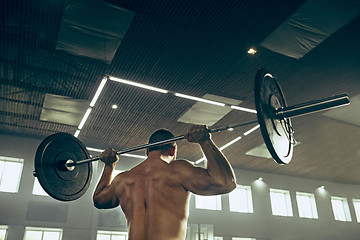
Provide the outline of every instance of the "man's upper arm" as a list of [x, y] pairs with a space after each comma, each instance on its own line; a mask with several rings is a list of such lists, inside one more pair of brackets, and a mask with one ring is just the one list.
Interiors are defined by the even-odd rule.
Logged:
[[223, 186], [216, 183], [212, 177], [208, 173], [207, 169], [201, 167], [197, 167], [187, 161], [183, 160], [176, 160], [173, 164], [174, 170], [182, 186], [187, 190], [195, 194], [202, 195], [213, 195], [225, 193]]
[[111, 184], [106, 187], [96, 196], [94, 196], [94, 204], [97, 208], [101, 209], [105, 209], [117, 207], [119, 205], [119, 201], [115, 191], [115, 187], [117, 180], [118, 182], [120, 177], [119, 175], [114, 178], [114, 179], [111, 183]]

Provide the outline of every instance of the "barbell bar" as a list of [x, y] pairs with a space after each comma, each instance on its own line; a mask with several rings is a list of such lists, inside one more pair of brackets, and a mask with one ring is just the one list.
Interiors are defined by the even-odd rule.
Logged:
[[[253, 120], [246, 122], [233, 124], [210, 129], [209, 132], [214, 133], [255, 123], [259, 123], [262, 136], [269, 151], [274, 160], [279, 164], [286, 164], [290, 162], [293, 154], [293, 148], [295, 141], [293, 137], [294, 132], [292, 127], [290, 118], [304, 115], [346, 105], [350, 103], [347, 93], [303, 103], [291, 106], [287, 106], [284, 95], [278, 82], [271, 72], [266, 69], [261, 69], [256, 73], [254, 89], [255, 105], [257, 113], [257, 120]], [[35, 167], [34, 176], [38, 178], [40, 184], [47, 193], [54, 198], [63, 201], [69, 201], [74, 200], [82, 196], [86, 191], [89, 186], [92, 175], [92, 166], [91, 162], [100, 160], [100, 157], [91, 158], [86, 148], [81, 141], [70, 134], [64, 133], [56, 133], [49, 136], [40, 143], [35, 155]], [[115, 153], [118, 155], [157, 146], [184, 139], [184, 134], [167, 140], [147, 144], [121, 150]]]
[[[161, 145], [185, 139], [185, 135], [181, 135], [173, 138], [168, 139], [161, 141], [146, 144], [134, 147], [121, 150], [116, 152], [117, 155], [121, 155], [127, 153], [137, 151], [144, 149]], [[232, 124], [233, 125], [227, 125], [213, 129], [211, 129], [207, 130], [211, 133], [219, 132], [233, 128], [236, 128], [242, 126], [249, 125], [255, 123], [257, 123], [257, 120], [253, 120], [248, 122]], [[82, 160], [76, 162], [72, 161], [67, 162], [65, 165], [68, 168], [85, 163], [101, 160], [100, 159], [99, 157], [94, 157], [96, 158], [93, 158]]]
[[[349, 99], [347, 93], [338, 95], [322, 99], [312, 101], [292, 106], [276, 109], [273, 114], [275, 118], [280, 120], [291, 117], [295, 117], [312, 113], [343, 105], [349, 103]], [[121, 155], [127, 153], [149, 148], [181, 140], [185, 138], [184, 134], [176, 137], [154, 143], [150, 143], [134, 147], [121, 150], [116, 152], [117, 155]], [[247, 121], [249, 122], [238, 123], [232, 124], [219, 127], [213, 129], [209, 129], [210, 133], [220, 132], [225, 130], [232, 129], [243, 126], [253, 124], [258, 122], [258, 120]], [[100, 160], [99, 156], [94, 158], [86, 159], [75, 162], [70, 159], [65, 165], [66, 168], [71, 171], [74, 166], [86, 163]]]

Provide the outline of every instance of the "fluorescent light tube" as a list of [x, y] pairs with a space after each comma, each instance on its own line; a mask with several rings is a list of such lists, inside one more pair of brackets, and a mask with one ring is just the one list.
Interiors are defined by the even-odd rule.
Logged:
[[[228, 147], [234, 143], [238, 141], [243, 137], [240, 136], [236, 138], [226, 144], [219, 148], [221, 150], [222, 150]], [[198, 164], [202, 162], [207, 158], [204, 157], [200, 159], [196, 161], [195, 160], [195, 164]]]
[[204, 157], [200, 159], [195, 162], [195, 164], [198, 164], [204, 161], [205, 161], [206, 158]]
[[90, 104], [90, 107], [93, 107], [95, 104], [99, 96], [105, 85], [107, 81], [107, 79], [108, 78], [104, 77], [101, 82], [92, 100]]
[[85, 148], [89, 151], [98, 152], [103, 152], [104, 150], [105, 149], [100, 149], [88, 147]]
[[123, 83], [129, 85], [138, 87], [154, 91], [162, 93], [168, 93], [168, 91], [166, 90], [142, 84], [131, 81], [118, 78], [110, 76], [109, 75], [109, 79], [116, 82]]
[[232, 105], [231, 108], [237, 110], [248, 112], [253, 113], [257, 113], [257, 111], [252, 109], [241, 107]]
[[145, 156], [132, 154], [124, 153], [126, 154], [121, 154], [121, 156], [125, 156], [135, 158], [144, 159], [148, 158]]
[[191, 96], [183, 94], [177, 93], [176, 93], [173, 95], [180, 97], [193, 100], [197, 101], [211, 104], [224, 107], [226, 105], [223, 103], [218, 102], [214, 101], [201, 98]]
[[228, 147], [238, 141], [243, 137], [240, 136], [236, 138], [226, 144], [219, 148], [221, 150], [222, 150]]
[[244, 136], [247, 136], [248, 135], [260, 127], [259, 123], [258, 125], [257, 125], [246, 132], [245, 131]]
[[77, 137], [79, 136], [80, 132], [79, 128], [78, 131], [77, 129], [74, 135], [74, 137], [78, 138]]
[[78, 127], [78, 129], [79, 129], [81, 130], [85, 123], [87, 119], [91, 112], [92, 108], [88, 108], [83, 118]]

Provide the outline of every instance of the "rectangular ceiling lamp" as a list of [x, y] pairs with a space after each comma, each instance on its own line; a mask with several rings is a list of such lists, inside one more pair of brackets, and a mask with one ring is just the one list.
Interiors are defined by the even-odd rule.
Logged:
[[58, 50], [64, 51], [73, 55], [87, 57], [105, 62], [109, 64], [112, 60], [131, 23], [135, 13], [129, 10], [121, 8], [105, 1], [91, 0], [67, 0], [61, 23], [56, 48]]
[[209, 126], [213, 125], [221, 119], [232, 110], [229, 106], [224, 106], [225, 104], [234, 105], [239, 105], [242, 101], [214, 95], [210, 94], [206, 94], [200, 99], [207, 99], [213, 102], [222, 103], [226, 103], [222, 105], [216, 105], [206, 102], [197, 102], [186, 112], [177, 120], [180, 122], [195, 124], [203, 124]]
[[57, 95], [50, 94], [46, 94], [41, 113], [40, 118], [41, 121], [45, 121], [63, 124], [75, 126], [79, 125], [84, 115], [87, 110], [89, 105], [89, 101], [84, 100], [80, 99], [74, 99], [69, 97]]
[[264, 143], [263, 145], [262, 143], [262, 145], [256, 147], [246, 152], [246, 156], [247, 155], [258, 157], [269, 159], [272, 158], [272, 157], [267, 148]]
[[226, 105], [223, 103], [218, 102], [203, 98], [200, 98], [192, 96], [179, 93], [178, 93], [173, 94], [178, 97], [184, 98], [196, 101], [210, 104], [223, 107], [224, 106]]
[[[265, 144], [265, 143], [262, 144], [246, 152], [246, 155], [258, 157], [269, 159], [272, 158], [272, 157], [268, 149]], [[297, 141], [294, 145], [294, 147], [302, 143]]]
[[168, 90], [163, 89], [154, 87], [147, 85], [131, 81], [119, 78], [113, 77], [114, 76], [109, 76], [109, 79], [113, 81], [129, 85], [141, 88], [158, 92], [163, 93], [168, 93]]
[[292, 58], [299, 59], [301, 58], [327, 38], [354, 19], [360, 12], [360, 5], [358, 0], [308, 0], [300, 8], [281, 25], [264, 40], [260, 45], [272, 51]]

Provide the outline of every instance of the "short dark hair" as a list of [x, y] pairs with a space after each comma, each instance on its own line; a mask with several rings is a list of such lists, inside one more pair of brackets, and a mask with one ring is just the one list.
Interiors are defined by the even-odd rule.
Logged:
[[[150, 136], [149, 141], [149, 143], [154, 143], [169, 139], [174, 138], [174, 136], [169, 130], [165, 129], [161, 129], [156, 131]], [[175, 147], [175, 142], [173, 142], [171, 143], [165, 144], [152, 147], [151, 146], [148, 150], [149, 152], [157, 150], [167, 150], [173, 147]]]

